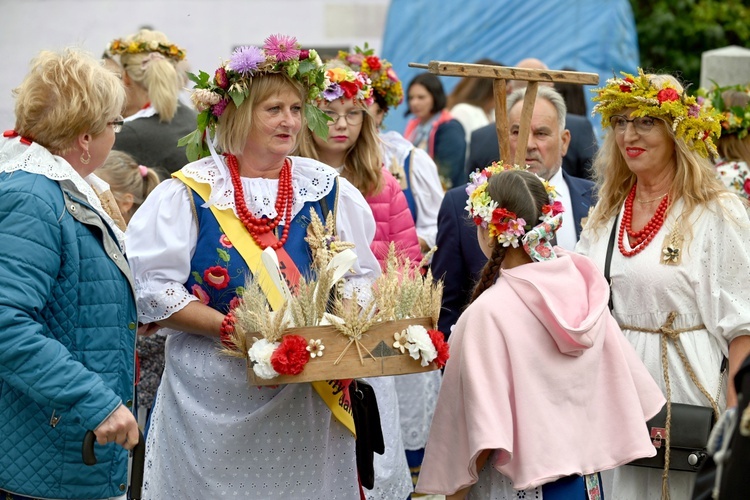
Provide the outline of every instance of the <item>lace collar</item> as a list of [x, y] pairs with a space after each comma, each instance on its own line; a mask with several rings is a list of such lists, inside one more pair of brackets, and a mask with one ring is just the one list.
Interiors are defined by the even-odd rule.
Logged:
[[88, 203], [109, 226], [116, 237], [119, 247], [124, 253], [124, 234], [106, 212], [103, 207], [96, 191], [102, 192], [109, 189], [109, 185], [92, 173], [85, 178], [81, 177], [65, 159], [51, 153], [47, 149], [36, 143], [26, 146], [20, 142], [20, 137], [5, 139], [0, 147], [0, 172], [13, 172], [19, 170], [40, 175], [57, 182], [69, 180]]
[[[312, 159], [300, 157], [288, 157], [292, 164], [292, 184], [294, 195], [292, 218], [297, 215], [306, 202], [319, 200], [328, 194], [333, 187], [337, 172], [329, 166]], [[220, 209], [231, 208], [236, 215], [233, 187], [229, 171], [222, 156], [212, 156], [186, 165], [181, 171], [185, 176], [211, 186], [211, 194], [208, 201], [201, 206], [205, 207], [215, 206]], [[257, 217], [265, 216], [271, 218], [275, 217], [277, 213], [274, 206], [278, 189], [278, 179], [252, 178], [241, 177], [246, 201], [249, 210]]]

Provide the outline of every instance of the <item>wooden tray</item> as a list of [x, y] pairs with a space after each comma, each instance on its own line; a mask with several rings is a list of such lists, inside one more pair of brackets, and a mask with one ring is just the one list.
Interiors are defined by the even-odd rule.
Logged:
[[[428, 329], [434, 328], [430, 319], [425, 317], [378, 323], [365, 333], [359, 343], [368, 349], [376, 359], [371, 358], [363, 349], [361, 362], [356, 346], [352, 343], [338, 364], [334, 363], [350, 340], [331, 326], [296, 328], [288, 329], [287, 334], [299, 335], [307, 339], [320, 339], [325, 347], [323, 356], [310, 359], [301, 373], [297, 375], [281, 375], [272, 379], [264, 379], [257, 376], [253, 371], [251, 363], [248, 359], [248, 377], [250, 385], [263, 386], [329, 380], [396, 375], [425, 372], [437, 369], [435, 362], [423, 367], [420, 360], [413, 359], [406, 350], [404, 354], [393, 348], [394, 333], [402, 331], [412, 325], [420, 325]], [[257, 337], [258, 333], [248, 334], [248, 345], [252, 345], [252, 337]]]

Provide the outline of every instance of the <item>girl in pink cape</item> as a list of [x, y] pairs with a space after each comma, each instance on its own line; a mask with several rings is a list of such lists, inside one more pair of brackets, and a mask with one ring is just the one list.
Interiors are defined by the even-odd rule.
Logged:
[[554, 201], [554, 188], [527, 171], [495, 164], [471, 176], [467, 208], [477, 224], [480, 245], [489, 259], [468, 308], [460, 318], [451, 336], [451, 358], [447, 364], [417, 488], [417, 492], [447, 495], [447, 499], [477, 498], [490, 499], [517, 498], [522, 489], [526, 498], [562, 499], [579, 498], [599, 499], [604, 497], [598, 473], [655, 453], [645, 423], [659, 411], [666, 400], [608, 311], [609, 286], [590, 259], [550, 245], [561, 222], [561, 204]]

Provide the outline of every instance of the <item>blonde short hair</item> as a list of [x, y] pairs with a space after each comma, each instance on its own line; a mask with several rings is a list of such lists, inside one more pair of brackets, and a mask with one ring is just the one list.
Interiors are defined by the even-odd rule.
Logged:
[[125, 96], [125, 91], [121, 81], [110, 71], [103, 67], [100, 61], [77, 49], [69, 48], [60, 53], [43, 51], [32, 61], [30, 70], [20, 85], [14, 89], [16, 122], [15, 129], [20, 135], [30, 138], [55, 154], [61, 155], [73, 148], [76, 138], [82, 134], [89, 133], [95, 136], [101, 134], [110, 122], [122, 112]]
[[[179, 63], [170, 57], [166, 57], [157, 51], [150, 52], [124, 53], [119, 55], [120, 63], [123, 69], [134, 82], [146, 89], [150, 103], [158, 113], [160, 122], [171, 122], [177, 110], [179, 94], [181, 89], [185, 84], [186, 76], [182, 68], [186, 67], [186, 63]], [[166, 45], [170, 45], [169, 40], [163, 32], [142, 29], [137, 33], [124, 38], [126, 43], [137, 42], [156, 42]]]
[[251, 130], [255, 106], [281, 91], [285, 87], [299, 95], [302, 107], [302, 127], [306, 129], [306, 122], [304, 118], [305, 90], [301, 84], [293, 80], [283, 73], [272, 73], [255, 76], [249, 84], [249, 95], [238, 108], [231, 99], [226, 108], [219, 118], [217, 126], [217, 138], [220, 151], [236, 155], [241, 153]]

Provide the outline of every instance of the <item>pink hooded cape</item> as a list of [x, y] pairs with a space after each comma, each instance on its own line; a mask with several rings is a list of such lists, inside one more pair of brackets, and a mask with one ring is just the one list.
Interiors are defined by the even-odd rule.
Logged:
[[496, 470], [511, 479], [516, 490], [532, 488], [572, 474], [587, 474], [609, 469], [656, 453], [644, 424], [666, 404], [663, 395], [610, 314], [607, 305], [610, 288], [591, 260], [556, 247], [557, 259], [524, 265], [508, 270], [462, 314], [450, 338], [451, 350], [430, 432], [417, 489], [421, 493], [451, 494], [478, 481], [475, 460], [482, 450], [498, 450], [490, 457]]

